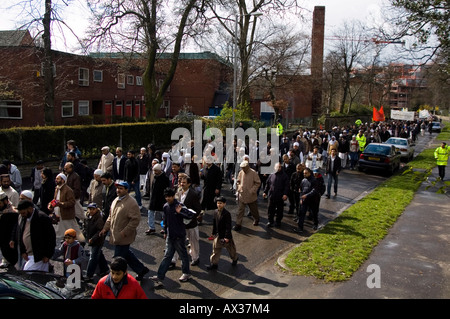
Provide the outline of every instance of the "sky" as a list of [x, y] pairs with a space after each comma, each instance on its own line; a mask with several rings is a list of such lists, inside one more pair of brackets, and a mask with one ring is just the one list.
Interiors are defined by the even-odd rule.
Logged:
[[[325, 36], [331, 36], [335, 30], [342, 26], [345, 21], [350, 21], [356, 19], [360, 19], [370, 24], [374, 21], [381, 21], [382, 12], [382, 8], [389, 0], [300, 0], [300, 5], [310, 11], [312, 16], [314, 6], [325, 6], [325, 11], [326, 15], [325, 22]], [[77, 33], [80, 38], [89, 25], [87, 18], [89, 12], [85, 4], [85, 0], [73, 0], [78, 6], [71, 5], [69, 10], [64, 10], [64, 16], [66, 23], [70, 25]], [[4, 10], [11, 5], [25, 0], [7, 0], [0, 3], [0, 30], [11, 30], [18, 26], [17, 10]], [[65, 40], [62, 36], [52, 39], [53, 48], [57, 50], [71, 52], [75, 51], [75, 38], [65, 31]], [[34, 1], [39, 1], [43, 2], [43, 0], [31, 0]], [[60, 0], [53, 1], [62, 3]]]

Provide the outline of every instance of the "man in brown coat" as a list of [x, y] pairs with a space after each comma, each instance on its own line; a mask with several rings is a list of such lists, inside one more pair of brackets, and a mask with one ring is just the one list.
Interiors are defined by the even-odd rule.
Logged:
[[126, 181], [121, 181], [116, 184], [117, 196], [111, 205], [109, 216], [100, 234], [102, 236], [106, 235], [107, 232], [110, 231], [110, 243], [115, 246], [114, 257], [120, 256], [126, 259], [128, 264], [137, 275], [136, 280], [142, 280], [144, 275], [150, 270], [141, 263], [130, 249], [130, 245], [134, 242], [137, 232], [136, 230], [139, 224], [141, 218], [139, 206], [134, 198], [129, 195], [129, 185]]
[[259, 222], [259, 214], [257, 202], [257, 193], [259, 186], [260, 188], [261, 182], [258, 173], [254, 170], [250, 168], [248, 161], [244, 161], [240, 164], [241, 170], [238, 175], [237, 182], [238, 206], [238, 211], [236, 220], [236, 224], [233, 229], [236, 231], [240, 231], [246, 205], [248, 205], [250, 212], [254, 219], [253, 225], [257, 226]]
[[71, 228], [76, 230], [77, 236], [77, 240], [81, 242], [85, 242], [85, 239], [75, 218], [75, 196], [73, 190], [66, 184], [67, 178], [65, 174], [59, 173], [55, 179], [56, 186], [55, 191], [54, 198], [48, 205], [48, 209], [53, 213], [49, 216], [55, 215], [59, 222], [55, 225], [56, 239], [62, 239], [66, 230]]

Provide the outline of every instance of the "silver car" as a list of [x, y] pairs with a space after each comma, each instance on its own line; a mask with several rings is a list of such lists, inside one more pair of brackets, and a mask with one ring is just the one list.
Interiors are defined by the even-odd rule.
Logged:
[[415, 150], [415, 144], [410, 142], [410, 140], [406, 138], [392, 137], [385, 142], [383, 143], [387, 144], [394, 145], [397, 150], [401, 152], [401, 158], [406, 160], [409, 161], [413, 159]]

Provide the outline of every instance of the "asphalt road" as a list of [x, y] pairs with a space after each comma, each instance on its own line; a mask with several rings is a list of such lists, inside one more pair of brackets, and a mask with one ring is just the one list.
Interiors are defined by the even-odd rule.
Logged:
[[[239, 260], [237, 266], [232, 266], [227, 251], [223, 250], [218, 271], [206, 271], [212, 249], [212, 242], [208, 238], [212, 230], [212, 211], [208, 211], [205, 217], [203, 225], [199, 226], [200, 240], [200, 263], [196, 266], [191, 266], [192, 277], [188, 282], [182, 283], [177, 280], [181, 275], [181, 261], [178, 261], [176, 268], [167, 272], [163, 288], [155, 288], [150, 277], [156, 274], [164, 253], [165, 242], [159, 231], [161, 227], [156, 225], [157, 233], [149, 236], [144, 233], [148, 228], [146, 211], [142, 212], [142, 217], [136, 240], [131, 246], [134, 253], [150, 270], [142, 282], [142, 286], [150, 299], [203, 299], [232, 298], [234, 290], [239, 292], [240, 282], [252, 277], [261, 265], [270, 260], [275, 258], [291, 247], [302, 242], [313, 233], [311, 222], [306, 221], [304, 235], [300, 236], [291, 231], [297, 225], [293, 220], [293, 215], [285, 214], [280, 227], [266, 228], [267, 218], [267, 202], [260, 197], [257, 201], [261, 218], [259, 226], [252, 226], [252, 217], [245, 217], [240, 232], [233, 231], [233, 236], [236, 244]], [[338, 196], [330, 199], [322, 197], [320, 206], [319, 219], [319, 232], [321, 227], [326, 227], [327, 222], [337, 217], [341, 212], [367, 194], [388, 177], [372, 173], [362, 173], [357, 171], [343, 170], [339, 178]], [[222, 195], [228, 198], [227, 207], [232, 214], [234, 224], [237, 211], [237, 207], [231, 193], [229, 184], [224, 183]], [[433, 139], [427, 134], [416, 142], [416, 153], [421, 152]], [[113, 248], [106, 242], [103, 250], [107, 260], [112, 260]], [[62, 263], [55, 261], [55, 272], [62, 274]], [[268, 283], [276, 289], [283, 288], [276, 281]], [[255, 287], [255, 295], [263, 293]], [[144, 207], [148, 207], [148, 202], [143, 200]], [[285, 213], [289, 207], [285, 206]]]

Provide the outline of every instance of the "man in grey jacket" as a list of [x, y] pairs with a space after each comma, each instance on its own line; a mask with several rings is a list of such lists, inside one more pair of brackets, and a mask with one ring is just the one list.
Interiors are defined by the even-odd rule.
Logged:
[[121, 181], [116, 184], [116, 191], [118, 196], [111, 205], [110, 214], [100, 234], [103, 236], [110, 230], [110, 243], [115, 246], [114, 257], [120, 256], [126, 259], [129, 266], [137, 273], [136, 280], [142, 280], [144, 275], [150, 270], [141, 263], [130, 249], [130, 245], [134, 242], [137, 232], [136, 230], [139, 224], [141, 218], [140, 214], [140, 210], [136, 201], [128, 193], [130, 185], [125, 181]]

